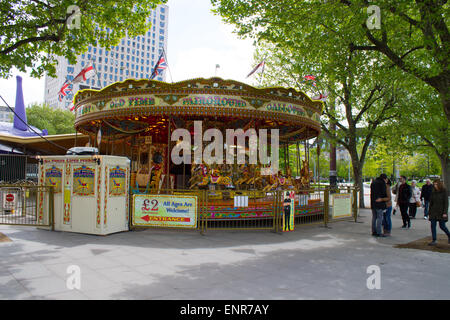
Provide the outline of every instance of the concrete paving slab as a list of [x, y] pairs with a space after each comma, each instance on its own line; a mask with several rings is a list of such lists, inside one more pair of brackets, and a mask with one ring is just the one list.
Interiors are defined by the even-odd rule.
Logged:
[[[23, 227], [0, 226], [0, 231], [10, 238], [13, 242], [0, 244], [0, 299], [223, 299], [430, 299], [450, 297], [450, 281], [448, 277], [450, 254], [410, 249], [394, 248], [396, 244], [407, 243], [424, 237], [430, 234], [429, 222], [422, 219], [413, 220], [412, 230], [400, 230], [402, 222], [398, 215], [394, 216], [392, 236], [388, 238], [373, 238], [370, 234], [371, 210], [361, 210], [359, 219], [361, 223], [345, 221], [330, 223], [327, 229], [319, 225], [298, 227], [293, 233], [277, 234], [267, 231], [209, 231], [203, 236], [197, 232], [152, 229], [111, 235], [106, 237], [49, 231]], [[67, 266], [72, 264], [81, 266], [81, 290], [75, 292], [66, 288]], [[372, 265], [379, 266], [381, 273], [381, 289], [370, 290], [367, 286], [367, 268]], [[419, 208], [418, 217], [422, 214]]]

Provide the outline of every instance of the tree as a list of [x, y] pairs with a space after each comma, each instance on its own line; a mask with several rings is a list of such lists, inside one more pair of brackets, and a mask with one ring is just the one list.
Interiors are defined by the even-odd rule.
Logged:
[[[266, 69], [264, 81], [264, 85], [286, 85], [315, 94], [326, 91], [330, 94], [329, 98], [324, 104], [321, 126], [325, 137], [334, 143], [342, 145], [350, 154], [355, 185], [363, 191], [362, 171], [365, 162], [367, 151], [379, 125], [395, 116], [398, 86], [399, 80], [394, 77], [395, 73], [372, 67], [373, 60], [368, 58], [367, 54], [350, 52], [348, 48], [329, 56], [316, 56], [310, 55], [307, 45], [298, 45], [291, 44], [289, 48], [279, 45], [260, 43], [256, 55], [256, 60], [260, 60], [264, 57], [266, 61]], [[305, 75], [315, 74], [317, 83], [315, 87], [308, 82], [303, 81]], [[364, 208], [364, 193], [360, 192], [360, 205]], [[337, 130], [330, 129], [330, 124], [336, 124]]]
[[75, 119], [75, 115], [71, 112], [67, 110], [55, 109], [47, 105], [33, 104], [26, 108], [27, 118], [28, 124], [40, 129], [47, 129], [49, 135], [75, 133], [74, 124]]
[[[446, 0], [378, 0], [372, 3], [366, 0], [340, 0], [330, 1], [316, 0], [308, 1], [286, 0], [269, 1], [249, 0], [211, 0], [215, 8], [215, 12], [223, 17], [225, 21], [236, 26], [238, 35], [254, 37], [257, 41], [264, 40], [279, 44], [284, 43], [288, 47], [299, 44], [305, 40], [311, 52], [322, 57], [329, 56], [347, 49], [353, 52], [366, 52], [377, 60], [376, 64], [388, 66], [402, 74], [412, 75], [435, 90], [440, 100], [441, 107], [450, 121], [450, 72], [449, 68], [450, 50], [450, 34], [448, 28], [448, 14], [449, 6]], [[379, 8], [381, 16], [375, 16]], [[380, 22], [379, 26], [374, 22]]]
[[27, 67], [32, 69], [31, 76], [40, 77], [46, 72], [51, 76], [55, 76], [56, 56], [63, 56], [72, 64], [76, 64], [76, 56], [86, 51], [89, 45], [100, 45], [106, 48], [116, 45], [125, 35], [136, 36], [145, 32], [150, 28], [151, 24], [150, 16], [151, 12], [158, 4], [167, 2], [167, 0], [133, 0], [127, 1], [93, 0], [0, 0], [0, 64], [0, 77], [8, 77], [13, 67], [25, 73]]
[[395, 152], [399, 150], [405, 150], [412, 154], [433, 152], [439, 160], [443, 179], [447, 188], [450, 188], [450, 147], [449, 132], [450, 130], [449, 123], [440, 105], [440, 99], [437, 93], [429, 86], [425, 86], [410, 77], [410, 79], [405, 79], [408, 89], [407, 93], [398, 98], [402, 100], [401, 101], [397, 119], [388, 123], [380, 133], [383, 138], [389, 142], [390, 146]]

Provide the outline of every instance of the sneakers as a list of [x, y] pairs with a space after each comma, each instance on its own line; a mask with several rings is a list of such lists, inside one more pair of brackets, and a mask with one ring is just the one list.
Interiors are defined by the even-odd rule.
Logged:
[[435, 240], [431, 241], [433, 242], [428, 243], [428, 246], [436, 246], [436, 244], [437, 244]]
[[428, 216], [424, 216], [424, 220], [428, 220]]
[[408, 227], [405, 225], [404, 225], [400, 228], [405, 229]]

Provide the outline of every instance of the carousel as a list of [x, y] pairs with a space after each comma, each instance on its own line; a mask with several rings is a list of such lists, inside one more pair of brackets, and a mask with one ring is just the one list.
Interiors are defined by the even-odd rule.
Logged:
[[[174, 83], [168, 83], [151, 80], [129, 80], [111, 85], [101, 90], [83, 90], [78, 92], [73, 100], [76, 116], [75, 125], [76, 131], [91, 137], [90, 146], [98, 147], [102, 155], [124, 156], [131, 160], [130, 191], [151, 194], [172, 194], [177, 191], [192, 192], [199, 190], [207, 190], [209, 200], [207, 214], [211, 219], [226, 219], [270, 216], [272, 203], [268, 198], [274, 190], [293, 190], [297, 196], [309, 193], [312, 174], [309, 168], [310, 158], [308, 141], [317, 137], [320, 132], [320, 117], [323, 105], [321, 101], [313, 101], [303, 92], [280, 87], [256, 88], [240, 82], [215, 78], [206, 79], [200, 78]], [[249, 142], [244, 146], [245, 163], [238, 163], [236, 156], [233, 163], [210, 164], [194, 159], [196, 126], [200, 122], [204, 133], [207, 129], [218, 129], [225, 138], [227, 129], [244, 130], [254, 129], [256, 133], [263, 129], [269, 130], [278, 129], [280, 162], [280, 170], [269, 175], [260, 173], [268, 166], [260, 162], [249, 163]], [[172, 141], [172, 133], [178, 129], [185, 129], [190, 133], [192, 141], [192, 157], [188, 163], [176, 164], [171, 161], [171, 151], [181, 141]], [[251, 208], [236, 208], [235, 197], [243, 195], [249, 197], [256, 204]], [[235, 150], [225, 144], [225, 153]], [[294, 161], [290, 161], [291, 150], [295, 150]], [[271, 150], [270, 138], [266, 149]], [[202, 141], [204, 149], [209, 143]]]

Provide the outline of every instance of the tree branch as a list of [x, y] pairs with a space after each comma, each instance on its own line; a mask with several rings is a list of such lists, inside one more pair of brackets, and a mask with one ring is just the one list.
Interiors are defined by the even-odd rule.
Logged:
[[19, 47], [29, 43], [31, 43], [43, 41], [49, 41], [58, 42], [61, 40], [60, 35], [50, 34], [52, 35], [47, 35], [43, 36], [33, 37], [21, 40], [1, 51], [0, 50], [0, 54], [5, 54], [5, 55], [13, 51]]

